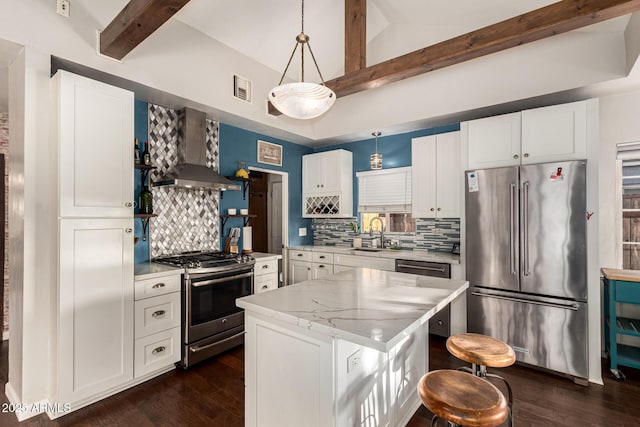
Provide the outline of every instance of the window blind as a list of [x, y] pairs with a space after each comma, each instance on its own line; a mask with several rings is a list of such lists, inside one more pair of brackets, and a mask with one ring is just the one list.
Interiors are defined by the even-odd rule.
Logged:
[[357, 172], [359, 194], [358, 195], [358, 212], [411, 212], [411, 167], [398, 168], [372, 171]]

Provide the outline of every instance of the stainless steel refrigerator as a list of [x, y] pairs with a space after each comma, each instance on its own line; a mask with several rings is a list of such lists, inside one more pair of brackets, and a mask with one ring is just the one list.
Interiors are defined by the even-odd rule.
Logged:
[[583, 378], [588, 378], [586, 169], [586, 161], [571, 161], [502, 168], [467, 171], [465, 191], [466, 243], [466, 275], [470, 285], [468, 293], [468, 331], [489, 335], [505, 341], [514, 348], [518, 361]]

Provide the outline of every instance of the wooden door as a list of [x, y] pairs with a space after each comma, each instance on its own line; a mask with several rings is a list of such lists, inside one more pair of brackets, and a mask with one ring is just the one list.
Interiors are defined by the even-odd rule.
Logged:
[[268, 174], [257, 171], [252, 171], [249, 192], [249, 214], [258, 216], [251, 221], [253, 239], [252, 246], [252, 251], [269, 253], [268, 228]]

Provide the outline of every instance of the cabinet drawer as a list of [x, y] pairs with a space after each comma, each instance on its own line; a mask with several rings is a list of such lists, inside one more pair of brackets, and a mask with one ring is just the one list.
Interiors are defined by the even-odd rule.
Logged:
[[616, 281], [616, 294], [615, 298], [617, 302], [623, 303], [640, 304], [640, 283], [630, 282]]
[[271, 260], [269, 261], [256, 261], [254, 268], [254, 276], [258, 276], [266, 274], [277, 273], [278, 264], [278, 260]]
[[180, 352], [181, 344], [180, 339], [181, 335], [180, 326], [135, 340], [134, 359], [134, 377], [138, 378], [159, 369], [165, 368], [179, 361], [181, 357]]
[[356, 267], [361, 267], [391, 271], [395, 271], [395, 263], [394, 259], [352, 255], [335, 254], [334, 259], [334, 263], [338, 265]]
[[254, 283], [254, 293], [256, 294], [270, 290], [277, 289], [278, 287], [277, 273], [270, 273], [272, 274], [267, 274], [256, 277]]
[[325, 252], [313, 252], [312, 255], [312, 261], [315, 262], [320, 263], [333, 264], [334, 255], [333, 253]]
[[312, 261], [312, 255], [313, 253], [309, 251], [305, 251], [293, 250], [289, 252], [289, 259], [291, 260], [308, 261]]
[[181, 275], [177, 274], [169, 275], [150, 279], [138, 280], [135, 283], [135, 300], [138, 300], [146, 298], [181, 291]]
[[181, 325], [181, 307], [180, 292], [175, 293], [149, 298], [135, 302], [135, 339], [140, 338]]

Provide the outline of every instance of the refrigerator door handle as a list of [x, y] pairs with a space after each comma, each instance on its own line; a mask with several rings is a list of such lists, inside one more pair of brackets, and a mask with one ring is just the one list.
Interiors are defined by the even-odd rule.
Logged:
[[529, 184], [528, 180], [523, 183], [523, 204], [522, 202], [523, 222], [522, 226], [523, 234], [523, 276], [529, 276], [531, 275], [529, 267], [529, 246], [528, 215], [528, 204]]
[[493, 298], [516, 302], [533, 304], [575, 311], [578, 311], [579, 307], [577, 303], [568, 304], [552, 303], [533, 300], [524, 298], [510, 297], [502, 295], [476, 292], [474, 290], [471, 295], [480, 297]]
[[510, 259], [511, 275], [517, 275], [516, 264], [517, 260], [516, 257], [515, 224], [515, 200], [516, 184], [512, 183], [510, 186]]

